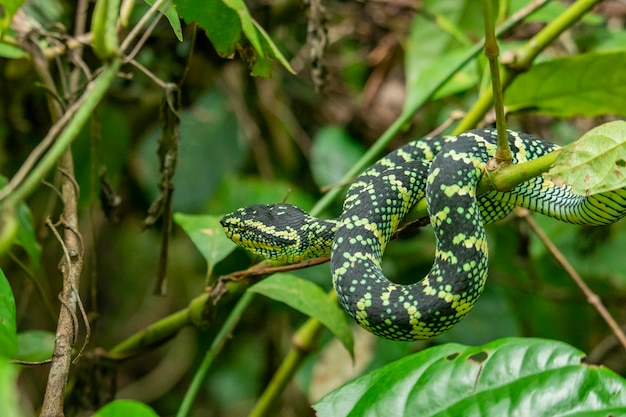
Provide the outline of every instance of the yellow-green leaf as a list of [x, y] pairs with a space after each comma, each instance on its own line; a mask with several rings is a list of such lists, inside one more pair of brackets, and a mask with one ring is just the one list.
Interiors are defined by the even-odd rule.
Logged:
[[555, 164], [545, 176], [557, 183], [565, 183], [571, 186], [574, 192], [581, 195], [591, 195], [610, 191], [626, 187], [626, 121], [615, 121], [597, 127], [589, 131], [577, 141], [563, 148]]

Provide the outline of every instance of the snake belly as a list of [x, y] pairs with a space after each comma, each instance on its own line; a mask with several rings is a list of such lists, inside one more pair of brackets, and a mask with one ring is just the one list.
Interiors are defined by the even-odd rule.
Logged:
[[[446, 136], [412, 142], [386, 156], [363, 173], [348, 190], [342, 214], [338, 219], [324, 220], [313, 217], [296, 207], [285, 204], [249, 206], [222, 218], [225, 233], [238, 245], [267, 258], [295, 261], [329, 253], [331, 273], [340, 304], [362, 327], [381, 337], [401, 341], [425, 339], [439, 334], [451, 328], [471, 310], [482, 291], [487, 277], [488, 253], [484, 224], [503, 218], [517, 205], [566, 222], [587, 225], [610, 224], [626, 215], [626, 188], [588, 197], [575, 195], [568, 186], [559, 187], [539, 176], [506, 192], [493, 191], [476, 197], [476, 186], [485, 170], [486, 162], [495, 155], [497, 135], [494, 129], [480, 129], [453, 136]], [[393, 283], [382, 273], [381, 264], [384, 250], [403, 218], [417, 201], [425, 197], [436, 240], [435, 260], [429, 273], [415, 284], [403, 285]], [[536, 158], [554, 150], [557, 146], [526, 134], [509, 131], [508, 136], [515, 162], [522, 162]]]

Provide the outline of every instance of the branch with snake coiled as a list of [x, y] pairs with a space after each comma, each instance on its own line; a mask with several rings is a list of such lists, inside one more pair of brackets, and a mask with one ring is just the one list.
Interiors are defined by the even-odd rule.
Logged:
[[[401, 341], [425, 339], [439, 334], [451, 328], [469, 312], [482, 292], [487, 277], [488, 251], [484, 225], [502, 219], [517, 205], [565, 222], [582, 225], [604, 225], [612, 223], [626, 215], [626, 188], [587, 197], [574, 194], [568, 186], [558, 186], [540, 176], [520, 184], [508, 192], [492, 191], [476, 197], [476, 187], [496, 149], [496, 129], [482, 129], [451, 136], [427, 138], [412, 142], [390, 153], [360, 175], [348, 190], [342, 213], [337, 219], [325, 220], [313, 217], [296, 207], [288, 204], [256, 205], [242, 208], [222, 218], [221, 222], [228, 237], [238, 245], [263, 257], [289, 263], [330, 254], [330, 266], [333, 282], [340, 304], [362, 327], [381, 337]], [[408, 285], [395, 284], [382, 274], [381, 263], [385, 248], [404, 217], [418, 200], [425, 198], [436, 241], [435, 260], [429, 273], [419, 281]], [[508, 131], [508, 137], [515, 163], [531, 160], [557, 149], [556, 145], [523, 133]]]

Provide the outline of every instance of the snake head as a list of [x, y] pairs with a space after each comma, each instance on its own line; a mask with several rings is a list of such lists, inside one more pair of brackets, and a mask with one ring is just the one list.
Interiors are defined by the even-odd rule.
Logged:
[[308, 216], [306, 212], [294, 206], [286, 204], [273, 204], [269, 205], [254, 205], [241, 208], [223, 217], [220, 221], [225, 233], [234, 243], [250, 252], [268, 259], [289, 262], [295, 262], [301, 259], [299, 255], [301, 251], [301, 235], [298, 231]]

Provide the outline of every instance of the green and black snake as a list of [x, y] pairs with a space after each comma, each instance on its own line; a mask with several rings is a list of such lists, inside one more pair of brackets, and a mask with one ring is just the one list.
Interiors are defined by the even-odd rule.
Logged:
[[[507, 192], [493, 191], [476, 197], [476, 186], [484, 172], [486, 164], [495, 154], [497, 132], [493, 129], [480, 129], [458, 135], [422, 139], [410, 143], [390, 153], [360, 175], [348, 190], [342, 213], [337, 219], [324, 220], [313, 217], [296, 207], [288, 204], [256, 205], [242, 208], [224, 217], [221, 222], [228, 237], [240, 246], [264, 257], [289, 263], [330, 254], [330, 266], [333, 282], [340, 304], [362, 327], [381, 337], [403, 341], [429, 338], [450, 329], [470, 311], [482, 291], [486, 281], [488, 253], [484, 224], [503, 218], [517, 205], [566, 222], [583, 225], [602, 225], [614, 222], [626, 215], [626, 188], [587, 197], [575, 195], [567, 185], [559, 187], [540, 176], [521, 184]], [[405, 215], [420, 198], [425, 198], [436, 241], [435, 260], [429, 273], [416, 283], [405, 285], [393, 283], [382, 273], [381, 264], [384, 250]], [[508, 136], [515, 163], [533, 159], [553, 151], [557, 146], [527, 134], [509, 131]]]

